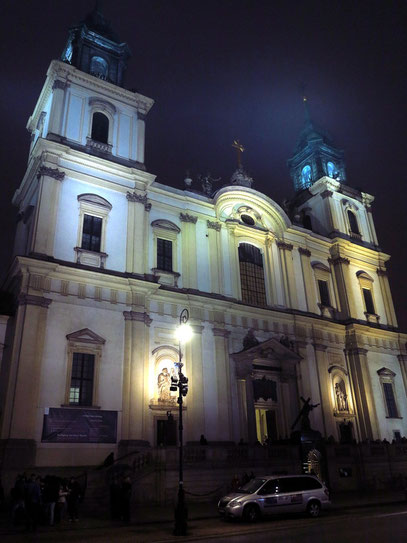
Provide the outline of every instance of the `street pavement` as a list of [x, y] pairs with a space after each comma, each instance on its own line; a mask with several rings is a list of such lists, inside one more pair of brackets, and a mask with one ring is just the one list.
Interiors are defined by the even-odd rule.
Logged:
[[[332, 495], [332, 510], [317, 520], [308, 518], [303, 515], [280, 516], [273, 520], [261, 521], [252, 525], [241, 522], [227, 522], [218, 518], [216, 503], [190, 503], [189, 507], [188, 536], [179, 538], [172, 535], [173, 525], [173, 506], [149, 506], [139, 507], [136, 511], [136, 516], [129, 525], [100, 518], [82, 518], [76, 523], [65, 522], [55, 527], [40, 526], [36, 534], [25, 533], [22, 528], [14, 528], [4, 517], [0, 527], [0, 538], [1, 542], [35, 541], [39, 540], [60, 543], [71, 541], [125, 542], [146, 543], [170, 541], [209, 541], [213, 540], [244, 543], [254, 541], [258, 543], [270, 540], [270, 533], [279, 537], [279, 543], [293, 541], [324, 543], [355, 541], [359, 543], [379, 541], [375, 536], [383, 531], [382, 524], [388, 525], [392, 538], [379, 540], [382, 542], [403, 543], [407, 542], [407, 504], [405, 491], [381, 492], [364, 493], [355, 492]], [[347, 535], [359, 533], [362, 526], [372, 535], [369, 540], [362, 537], [362, 533], [352, 539], [347, 539]], [[342, 534], [342, 539], [332, 536], [336, 534]], [[378, 521], [378, 527], [373, 528]]]

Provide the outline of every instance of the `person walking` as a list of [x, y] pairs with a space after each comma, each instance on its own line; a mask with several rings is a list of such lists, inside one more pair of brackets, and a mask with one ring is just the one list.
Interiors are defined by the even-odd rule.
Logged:
[[24, 488], [26, 517], [26, 526], [27, 530], [31, 530], [34, 532], [36, 531], [39, 518], [40, 514], [41, 503], [41, 499], [40, 478], [35, 476], [33, 473], [26, 483]]
[[78, 515], [78, 510], [79, 502], [81, 495], [81, 489], [79, 483], [72, 476], [68, 485], [67, 505], [69, 518], [69, 522], [73, 522], [73, 521], [77, 522], [79, 520]]

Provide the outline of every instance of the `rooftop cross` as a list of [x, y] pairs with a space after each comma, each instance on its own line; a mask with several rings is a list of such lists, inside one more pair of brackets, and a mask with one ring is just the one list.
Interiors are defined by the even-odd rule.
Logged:
[[241, 156], [245, 149], [241, 143], [237, 140], [234, 140], [232, 147], [236, 149], [237, 153], [237, 158], [238, 168], [240, 168], [242, 167], [242, 163]]

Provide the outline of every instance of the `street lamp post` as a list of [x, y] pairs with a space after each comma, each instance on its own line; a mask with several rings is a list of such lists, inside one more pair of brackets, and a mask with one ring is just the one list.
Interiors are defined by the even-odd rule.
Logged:
[[179, 480], [177, 504], [175, 510], [175, 520], [174, 535], [186, 535], [187, 531], [187, 511], [185, 501], [185, 495], [183, 485], [183, 397], [187, 396], [188, 388], [188, 378], [182, 372], [183, 365], [182, 360], [182, 344], [189, 340], [192, 334], [191, 327], [187, 324], [189, 319], [189, 313], [186, 308], [180, 313], [179, 324], [176, 333], [179, 343], [179, 360], [176, 364], [178, 371], [178, 376], [171, 377], [171, 391], [178, 391], [178, 397], [177, 401], [179, 408]]

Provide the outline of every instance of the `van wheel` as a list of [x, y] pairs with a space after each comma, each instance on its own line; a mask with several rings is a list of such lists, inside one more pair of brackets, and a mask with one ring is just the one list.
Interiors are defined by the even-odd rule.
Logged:
[[243, 519], [247, 522], [256, 522], [260, 517], [260, 513], [259, 509], [256, 505], [252, 504], [248, 504], [244, 509], [243, 514]]
[[320, 515], [321, 510], [321, 506], [319, 502], [315, 500], [312, 500], [307, 506], [307, 512], [310, 517], [315, 518], [319, 517]]

